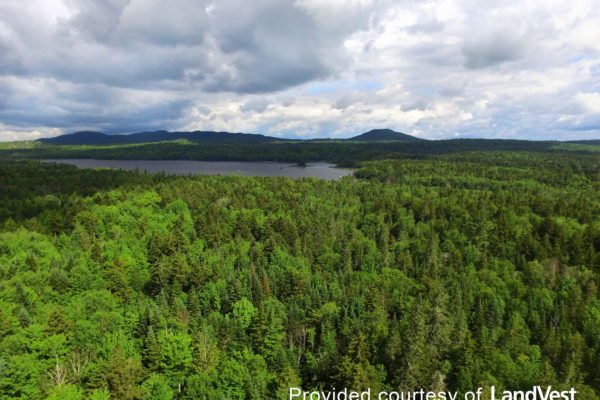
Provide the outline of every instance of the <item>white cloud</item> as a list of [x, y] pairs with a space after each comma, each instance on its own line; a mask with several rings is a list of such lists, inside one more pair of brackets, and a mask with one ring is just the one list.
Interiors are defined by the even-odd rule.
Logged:
[[600, 41], [597, 39], [600, 38], [600, 18], [588, 18], [579, 22], [572, 31], [571, 30], [568, 36], [568, 41], [573, 45], [586, 49], [595, 50], [596, 52], [600, 52]]
[[0, 124], [0, 141], [14, 141], [31, 140], [35, 140], [40, 138], [59, 135], [61, 133], [60, 129], [54, 128], [38, 127], [38, 128], [23, 130], [12, 130], [7, 126], [1, 123]]
[[580, 107], [581, 113], [587, 113], [600, 114], [600, 93], [579, 93], [574, 96], [574, 103]]

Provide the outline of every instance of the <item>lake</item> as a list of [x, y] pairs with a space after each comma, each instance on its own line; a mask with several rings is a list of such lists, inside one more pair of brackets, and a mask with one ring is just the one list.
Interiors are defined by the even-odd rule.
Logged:
[[232, 175], [255, 176], [277, 176], [293, 178], [313, 177], [326, 180], [337, 180], [344, 176], [351, 175], [353, 171], [349, 169], [334, 168], [332, 164], [326, 163], [311, 163], [302, 168], [295, 164], [274, 162], [245, 162], [211, 161], [165, 160], [108, 160], [86, 159], [47, 159], [41, 161], [74, 165], [80, 168], [111, 168], [127, 170], [137, 170], [141, 172], [156, 173], [162, 172], [172, 175]]

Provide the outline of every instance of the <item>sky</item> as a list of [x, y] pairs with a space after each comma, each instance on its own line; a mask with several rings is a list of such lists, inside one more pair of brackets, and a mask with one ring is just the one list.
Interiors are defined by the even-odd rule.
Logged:
[[600, 138], [600, 8], [595, 0], [251, 0], [0, 0], [0, 141], [28, 140], [85, 130], [124, 133], [152, 130], [207, 130], [255, 133], [288, 138], [348, 137], [376, 128], [387, 128], [428, 139], [467, 138], [471, 137], [563, 140]]

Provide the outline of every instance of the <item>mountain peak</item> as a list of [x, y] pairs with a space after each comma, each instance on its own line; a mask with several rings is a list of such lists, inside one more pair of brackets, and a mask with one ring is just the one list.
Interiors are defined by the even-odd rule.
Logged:
[[394, 131], [390, 129], [373, 129], [373, 130], [353, 137], [348, 139], [354, 141], [416, 141], [425, 140], [416, 137], [399, 132]]

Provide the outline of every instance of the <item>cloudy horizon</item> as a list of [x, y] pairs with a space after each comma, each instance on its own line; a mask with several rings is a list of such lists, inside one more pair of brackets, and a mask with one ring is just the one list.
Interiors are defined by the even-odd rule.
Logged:
[[30, 140], [83, 130], [124, 133], [152, 130], [186, 131], [203, 130], [255, 133], [288, 138], [349, 137], [376, 128], [389, 128], [426, 139], [466, 138], [471, 137], [543, 140], [600, 139], [600, 10], [593, 0], [564, 1], [510, 0], [503, 2], [472, 0], [379, 1], [375, 0], [255, 0], [175, 0], [167, 3], [157, 0], [0, 0], [0, 141]]

